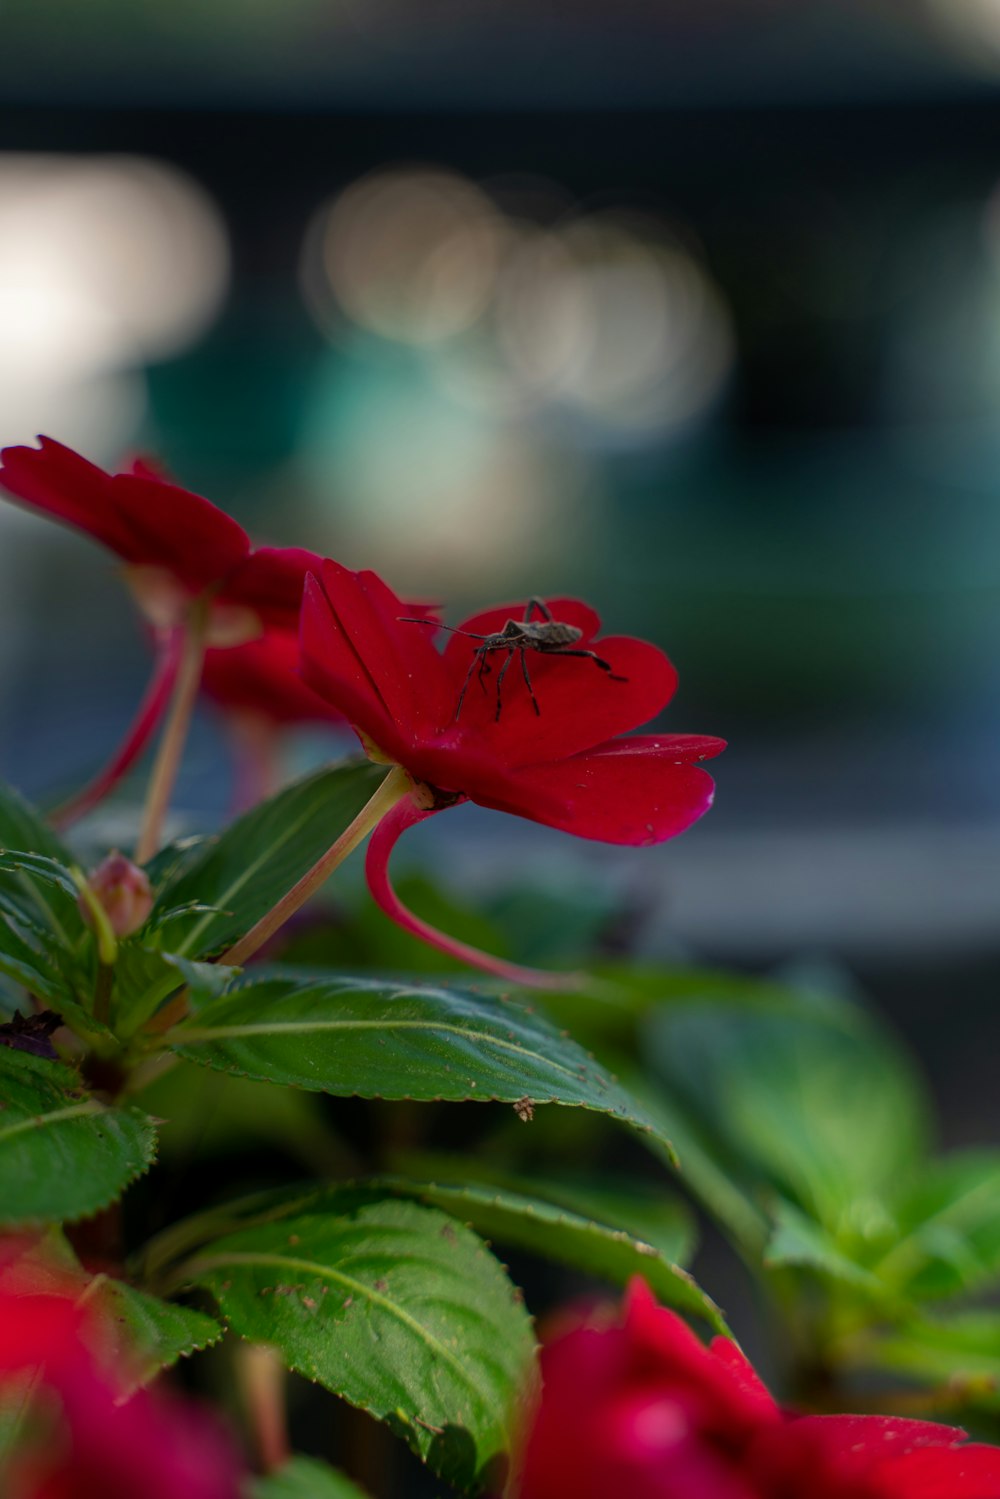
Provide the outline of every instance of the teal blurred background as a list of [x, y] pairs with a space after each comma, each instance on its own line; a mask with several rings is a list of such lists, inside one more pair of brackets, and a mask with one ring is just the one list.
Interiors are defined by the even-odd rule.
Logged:
[[[635, 910], [642, 949], [766, 967], [806, 953], [860, 972], [935, 1067], [956, 1137], [982, 1132], [998, 949], [1000, 782], [997, 774], [1000, 545], [1000, 8], [996, 0], [719, 0], [712, 3], [409, 3], [405, 0], [6, 1], [0, 105], [0, 439], [17, 444], [44, 430], [107, 465], [139, 450], [159, 456], [183, 482], [232, 509], [260, 540], [301, 543], [384, 572], [401, 592], [444, 601], [452, 623], [469, 607], [532, 593], [580, 592], [599, 606], [610, 630], [654, 637], [678, 662], [682, 686], [663, 726], [729, 737], [714, 812], [675, 845], [624, 854], [466, 808], [412, 835], [412, 853], [472, 892], [529, 869], [544, 883], [614, 892]], [[9, 507], [0, 508], [0, 770], [40, 800], [71, 790], [114, 743], [140, 692], [147, 663], [135, 619], [109, 559], [88, 543]], [[205, 713], [184, 770], [179, 824], [224, 815], [231, 764], [217, 724]], [[327, 750], [313, 738], [291, 747], [290, 766]]]

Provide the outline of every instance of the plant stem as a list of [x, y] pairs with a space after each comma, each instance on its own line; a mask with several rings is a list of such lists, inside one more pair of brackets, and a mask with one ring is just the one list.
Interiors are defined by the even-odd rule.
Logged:
[[111, 760], [81, 789], [49, 813], [49, 820], [56, 829], [64, 829], [87, 813], [115, 788], [143, 753], [156, 729], [173, 690], [182, 650], [182, 631], [172, 630], [158, 637], [152, 675], [139, 707], [122, 743]]
[[273, 1349], [260, 1344], [243, 1344], [236, 1348], [237, 1372], [257, 1458], [262, 1472], [268, 1473], [280, 1468], [288, 1460], [289, 1452], [285, 1406], [285, 1371]]
[[105, 1025], [110, 1024], [111, 1012], [111, 999], [114, 977], [114, 968], [101, 960], [98, 965], [94, 993], [93, 1014], [95, 1019]]
[[322, 885], [337, 866], [368, 836], [385, 814], [410, 791], [410, 781], [402, 767], [394, 766], [366, 805], [328, 850], [298, 882], [232, 947], [217, 960], [226, 966], [240, 966], [263, 946], [280, 928]]
[[159, 850], [163, 822], [168, 809], [188, 732], [201, 679], [210, 605], [208, 598], [201, 598], [192, 605], [186, 626], [184, 640], [168, 718], [157, 752], [149, 783], [141, 828], [135, 851], [135, 863], [144, 864]]

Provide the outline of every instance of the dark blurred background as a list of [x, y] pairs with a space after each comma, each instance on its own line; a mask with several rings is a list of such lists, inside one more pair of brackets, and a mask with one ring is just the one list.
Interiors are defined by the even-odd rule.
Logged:
[[[269, 541], [302, 543], [383, 571], [402, 592], [444, 600], [453, 624], [468, 605], [576, 590], [598, 604], [610, 630], [654, 637], [680, 665], [681, 690], [663, 726], [728, 736], [715, 811], [675, 845], [623, 853], [466, 808], [412, 835], [411, 854], [472, 891], [530, 871], [543, 882], [616, 891], [643, 911], [642, 948], [762, 969], [806, 956], [860, 977], [931, 1067], [952, 1140], [990, 1138], [1000, 1120], [994, 1076], [1000, 887], [1000, 712], [1000, 3], [996, 0], [713, 0], [713, 4], [423, 0], [5, 0], [0, 84], [0, 440], [17, 444], [44, 430], [106, 465], [146, 450]], [[0, 770], [36, 799], [71, 790], [113, 744], [140, 693], [147, 662], [130, 604], [104, 554], [88, 543], [10, 507], [0, 508]], [[229, 799], [227, 747], [206, 714], [184, 768], [180, 824], [221, 817]], [[290, 767], [324, 749], [313, 739], [292, 746]]]

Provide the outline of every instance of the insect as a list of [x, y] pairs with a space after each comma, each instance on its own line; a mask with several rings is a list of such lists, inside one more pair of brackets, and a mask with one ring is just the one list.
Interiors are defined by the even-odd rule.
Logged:
[[[582, 630], [576, 626], [556, 620], [543, 600], [532, 596], [527, 603], [523, 620], [506, 620], [502, 630], [491, 634], [481, 634], [439, 625], [434, 620], [409, 618], [400, 621], [442, 628], [481, 642], [475, 651], [460, 692], [454, 717], [459, 718], [469, 684], [474, 674], [485, 692], [485, 678], [492, 671], [488, 658], [494, 652], [506, 651], [507, 655], [497, 674], [495, 722], [500, 720], [502, 708], [502, 691], [504, 679], [515, 656], [519, 656], [522, 673], [536, 715], [541, 716], [541, 710], [534, 692], [527, 665], [527, 651], [563, 657], [589, 658], [614, 681], [627, 681], [625, 677], [616, 674], [610, 664], [590, 649], [573, 647], [582, 637]], [[533, 619], [535, 611], [542, 617]]]

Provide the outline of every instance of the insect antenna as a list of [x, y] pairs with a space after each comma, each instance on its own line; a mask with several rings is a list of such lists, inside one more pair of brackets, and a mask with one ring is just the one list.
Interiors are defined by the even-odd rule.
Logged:
[[451, 627], [426, 618], [406, 617], [397, 617], [397, 622], [404, 622], [420, 624], [430, 626], [436, 629], [441, 629], [470, 638], [480, 640], [487, 640], [488, 636]]

